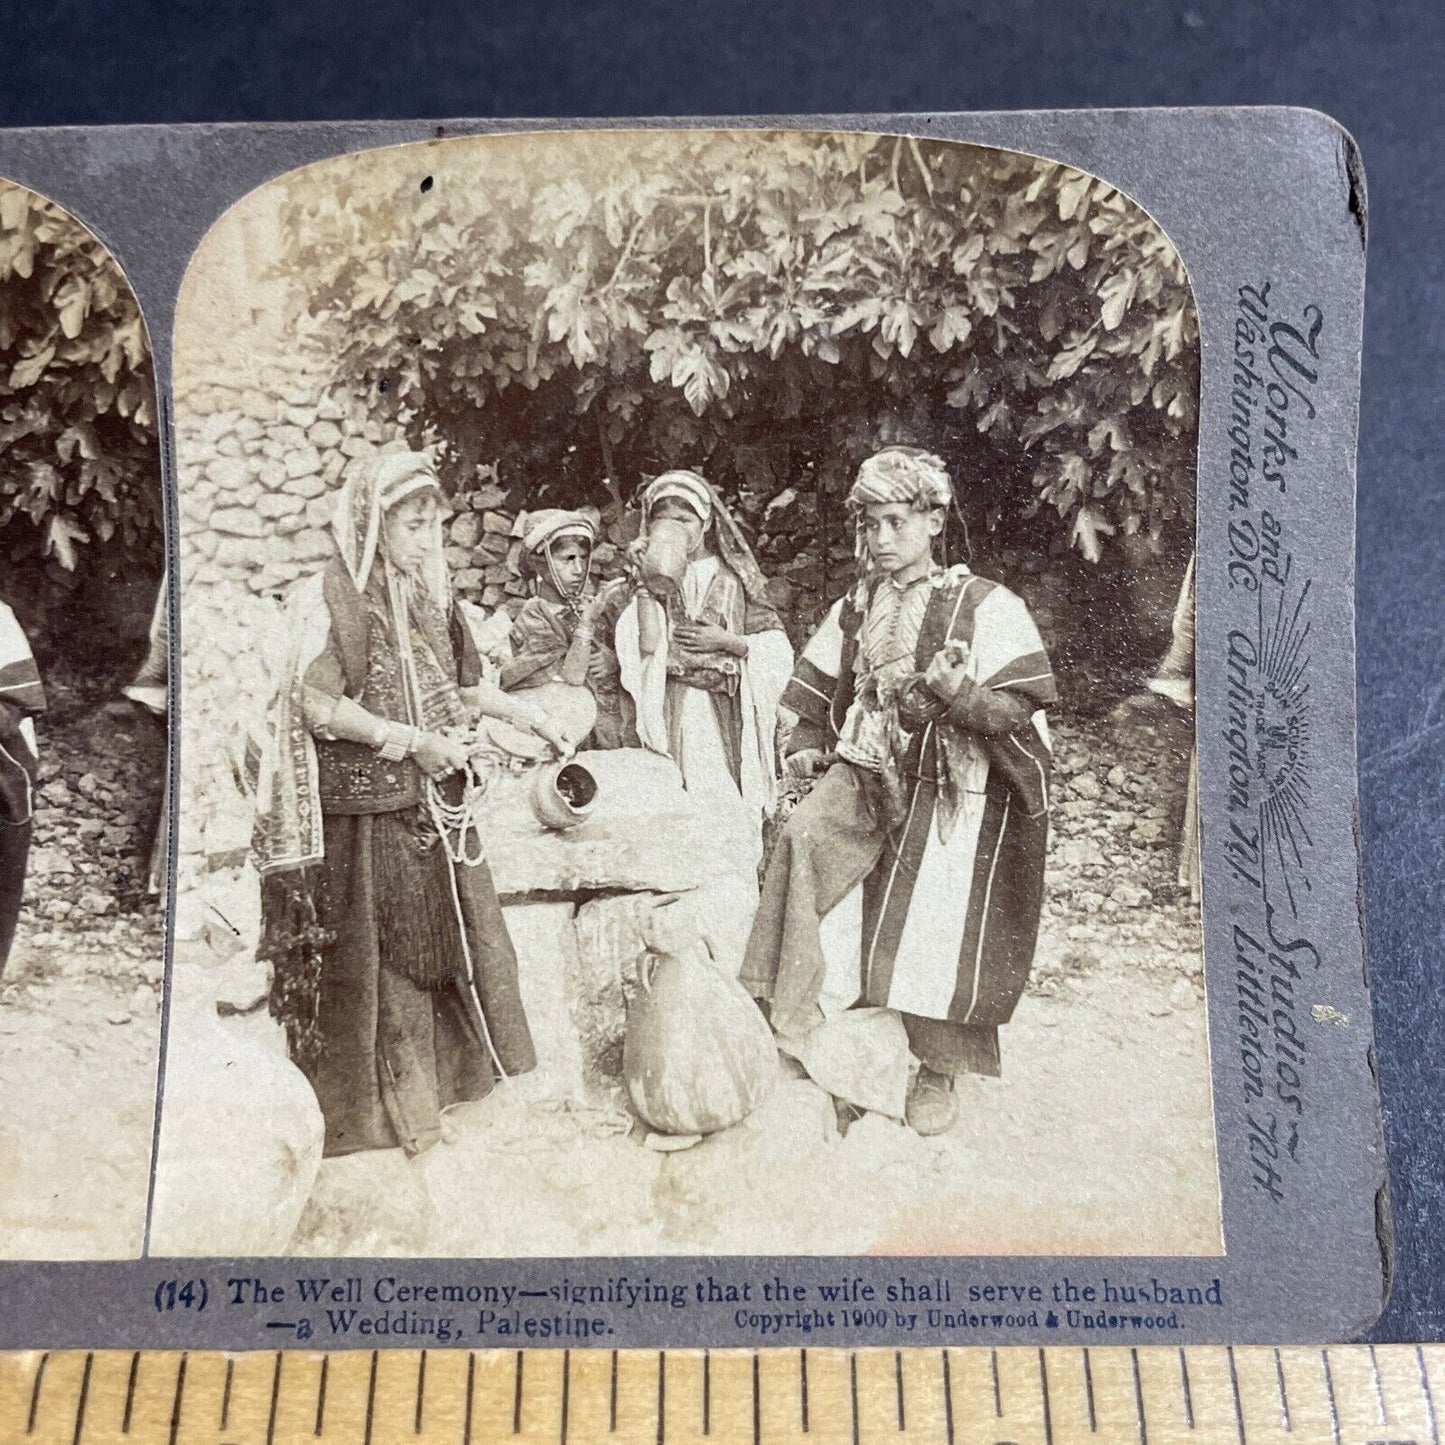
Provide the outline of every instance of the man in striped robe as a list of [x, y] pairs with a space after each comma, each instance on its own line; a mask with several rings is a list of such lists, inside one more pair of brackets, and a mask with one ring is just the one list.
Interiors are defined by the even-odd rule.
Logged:
[[742, 972], [743, 983], [764, 1002], [781, 1040], [802, 1039], [836, 1013], [862, 1004], [900, 1014], [919, 1069], [907, 1091], [906, 1119], [920, 1134], [944, 1133], [956, 1119], [955, 1075], [1000, 1073], [998, 1028], [1009, 1020], [1031, 969], [1042, 903], [1050, 764], [1045, 708], [1057, 694], [1039, 633], [1020, 598], [962, 566], [943, 569], [932, 556], [953, 491], [941, 460], [912, 448], [893, 447], [864, 462], [848, 500], [859, 530], [859, 580], [853, 591], [834, 605], [803, 654], [782, 701], [799, 719], [788, 745], [788, 767], [796, 775], [822, 775], [788, 820], [768, 869]]
[[38, 763], [36, 736], [33, 719], [46, 705], [38, 668], [22, 628], [9, 607], [0, 602], [0, 977], [3, 974], [18, 923], [33, 825], [34, 792]]

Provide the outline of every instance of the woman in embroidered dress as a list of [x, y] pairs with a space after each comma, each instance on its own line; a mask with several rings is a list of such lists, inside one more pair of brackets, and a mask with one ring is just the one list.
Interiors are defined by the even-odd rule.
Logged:
[[511, 634], [512, 658], [500, 669], [500, 686], [512, 693], [554, 682], [589, 688], [597, 704], [597, 718], [586, 746], [605, 749], [635, 745], [635, 733], [630, 720], [631, 703], [621, 688], [613, 632], [624, 599], [625, 583], [619, 580], [594, 589], [590, 584], [591, 558], [597, 535], [596, 523], [584, 512], [549, 509], [527, 516], [524, 525], [523, 570], [530, 577], [533, 593], [516, 617]]
[[616, 637], [622, 683], [637, 704], [637, 731], [644, 746], [674, 759], [687, 792], [703, 793], [723, 807], [740, 808], [761, 856], [761, 821], [776, 795], [775, 734], [778, 701], [792, 671], [792, 649], [768, 596], [766, 582], [748, 544], [713, 488], [695, 471], [669, 471], [655, 478], [642, 493], [643, 529], [639, 551], [646, 548], [652, 527], [663, 520], [680, 528], [688, 554], [677, 589], [661, 599], [640, 587], [617, 620]]
[[263, 952], [275, 965], [273, 1006], [286, 1020], [294, 1054], [314, 1086], [325, 1118], [328, 1155], [399, 1145], [413, 1155], [438, 1141], [447, 1107], [487, 1095], [496, 1080], [533, 1069], [536, 1059], [518, 987], [516, 958], [475, 830], [452, 831], [447, 810], [460, 803], [467, 752], [457, 736], [485, 714], [531, 729], [563, 751], [567, 742], [540, 710], [485, 683], [469, 632], [453, 603], [442, 550], [440, 490], [427, 455], [386, 452], [356, 464], [341, 494], [334, 528], [339, 555], [298, 589], [290, 604], [292, 650], [273, 715], [272, 756], [260, 783], [257, 850], [263, 877]]

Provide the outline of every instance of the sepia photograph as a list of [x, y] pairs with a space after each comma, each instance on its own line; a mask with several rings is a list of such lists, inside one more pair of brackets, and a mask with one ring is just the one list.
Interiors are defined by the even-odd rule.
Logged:
[[142, 1252], [151, 1161], [164, 947], [167, 655], [160, 464], [150, 350], [134, 293], [109, 251], [79, 220], [38, 193], [0, 179], [0, 1098], [0, 1259], [130, 1259]]
[[534, 133], [416, 143], [329, 159], [263, 184], [221, 216], [190, 260], [175, 322], [180, 717], [174, 949], [150, 1250], [175, 1256], [1221, 1255], [1223, 1244], [1203, 976], [1193, 656], [1199, 325], [1184, 262], [1151, 215], [1105, 180], [1037, 156], [968, 144], [849, 132], [663, 130]]

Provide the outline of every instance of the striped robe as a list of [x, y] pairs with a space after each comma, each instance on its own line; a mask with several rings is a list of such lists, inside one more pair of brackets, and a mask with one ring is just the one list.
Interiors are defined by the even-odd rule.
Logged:
[[[769, 879], [745, 966], [744, 983], [773, 1003], [773, 1018], [780, 1031], [802, 1034], [834, 1007], [858, 1002], [925, 1019], [989, 1029], [1009, 1021], [1032, 966], [1042, 902], [1051, 754], [1043, 707], [1056, 698], [1054, 681], [1039, 633], [1021, 600], [1002, 586], [957, 567], [935, 578], [913, 655], [919, 675], [949, 640], [969, 646], [968, 673], [987, 711], [989, 693], [1018, 701], [1002, 711], [1021, 720], [1011, 731], [973, 732], [948, 711], [913, 731], [897, 764], [904, 791], [899, 824], [889, 827], [884, 810], [849, 800], [882, 794], [877, 776], [841, 763], [854, 778], [826, 776], [790, 819], [791, 848], [774, 864], [791, 870], [792, 883], [812, 890], [816, 901], [818, 948], [802, 947], [781, 876]], [[852, 700], [862, 618], [846, 598], [834, 606], [804, 651], [782, 702], [800, 718], [789, 748], [833, 748]], [[850, 831], [847, 846], [829, 846], [828, 807]], [[877, 818], [873, 852], [860, 845], [859, 818]]]

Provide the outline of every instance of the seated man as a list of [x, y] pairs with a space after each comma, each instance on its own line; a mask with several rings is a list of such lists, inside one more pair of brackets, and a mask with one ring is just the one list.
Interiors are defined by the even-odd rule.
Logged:
[[629, 700], [621, 688], [613, 635], [617, 615], [625, 601], [625, 581], [615, 581], [595, 590], [590, 587], [591, 555], [596, 539], [596, 526], [586, 513], [549, 509], [526, 518], [522, 565], [533, 591], [513, 623], [511, 637], [512, 657], [501, 669], [499, 681], [505, 691], [527, 690], [553, 681], [589, 688], [597, 703], [597, 719], [583, 747], [614, 748], [637, 745]]
[[860, 575], [852, 592], [833, 607], [803, 653], [783, 701], [800, 719], [788, 745], [790, 771], [823, 776], [790, 817], [768, 869], [742, 972], [743, 984], [768, 1005], [780, 1037], [802, 1039], [831, 1013], [860, 1004], [897, 1011], [920, 1066], [907, 1095], [907, 1122], [921, 1134], [944, 1133], [956, 1119], [955, 1075], [999, 1073], [998, 1027], [1010, 1019], [1031, 967], [1042, 905], [1050, 752], [1043, 706], [1055, 699], [1054, 682], [1038, 631], [1018, 597], [960, 565], [944, 570], [932, 556], [953, 491], [941, 460], [914, 448], [890, 447], [864, 462], [848, 498], [860, 533]]

